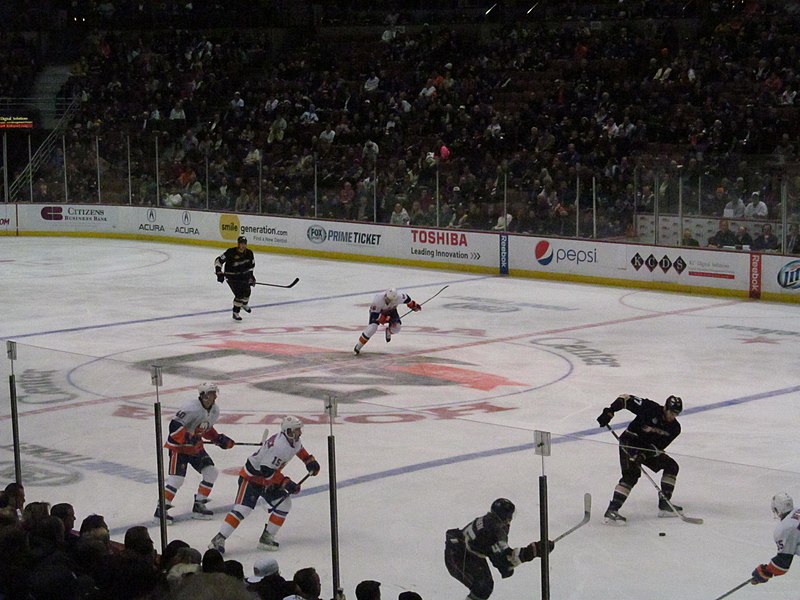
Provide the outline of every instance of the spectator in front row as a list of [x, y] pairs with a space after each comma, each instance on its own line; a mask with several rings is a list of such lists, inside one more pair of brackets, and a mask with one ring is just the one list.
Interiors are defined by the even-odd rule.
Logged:
[[786, 239], [786, 254], [800, 254], [800, 234], [798, 231], [798, 224], [793, 224], [789, 226], [789, 232]]
[[397, 202], [394, 207], [394, 209], [390, 217], [390, 224], [397, 225], [403, 225], [405, 226], [410, 224], [410, 217], [406, 209], [402, 205], [401, 203]]
[[372, 580], [364, 580], [357, 585], [355, 589], [356, 600], [381, 600], [380, 582]]
[[735, 246], [735, 234], [730, 229], [729, 221], [726, 219], [721, 219], [719, 229], [708, 241], [708, 246], [710, 247], [721, 248], [725, 246]]
[[321, 583], [319, 575], [313, 567], [309, 567], [298, 570], [294, 575], [293, 581], [296, 586], [296, 592], [283, 600], [318, 600], [321, 592]]
[[253, 566], [253, 575], [246, 578], [247, 587], [249, 591], [256, 593], [261, 600], [282, 600], [296, 591], [295, 584], [291, 581], [287, 582], [280, 573], [278, 562], [274, 558], [261, 556], [257, 559]]
[[15, 515], [17, 520], [21, 520], [22, 516], [22, 512], [25, 502], [25, 491], [22, 484], [14, 483], [9, 483], [4, 490], [3, 501], [0, 508], [6, 508]]
[[681, 242], [682, 245], [686, 247], [698, 247], [700, 246], [699, 242], [693, 235], [691, 230], [687, 228], [684, 230]]
[[74, 507], [68, 503], [59, 503], [51, 507], [50, 515], [58, 518], [64, 523], [65, 537], [65, 542], [66, 550], [70, 552], [79, 538], [78, 534], [74, 529], [76, 519], [75, 516]]
[[738, 250], [746, 246], [748, 247], [752, 246], [753, 241], [752, 237], [744, 226], [739, 226], [735, 238], [735, 245]]
[[754, 250], [765, 251], [776, 251], [779, 247], [779, 241], [772, 231], [772, 226], [769, 224], [764, 224], [762, 228], [762, 233], [756, 237], [750, 248]]

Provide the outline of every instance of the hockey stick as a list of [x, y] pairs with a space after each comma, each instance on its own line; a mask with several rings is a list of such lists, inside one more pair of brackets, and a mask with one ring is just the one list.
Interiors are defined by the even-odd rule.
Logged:
[[[450, 286], [446, 285], [443, 287], [437, 292], [432, 296], [427, 299], [421, 303], [418, 303], [419, 306], [421, 306], [433, 299]], [[400, 319], [404, 318], [415, 311], [411, 310], [401, 316]]]
[[729, 596], [743, 587], [751, 583], [753, 578], [751, 577], [741, 583], [730, 590], [714, 599], [715, 600], [721, 600]]
[[[292, 288], [301, 280], [297, 276], [290, 284], [286, 285], [275, 284], [269, 283], [255, 282], [255, 285], [283, 288]], [[226, 279], [229, 279], [233, 276], [224, 272], [223, 274]]]
[[283, 285], [267, 283], [256, 282], [255, 285], [259, 285], [273, 287], [284, 288], [286, 289], [294, 287], [300, 280], [299, 277], [294, 279], [291, 283], [287, 285]]
[[269, 429], [265, 427], [264, 433], [263, 431], [261, 442], [239, 442], [235, 445], [248, 446], [262, 446], [269, 437]]
[[[701, 524], [704, 522], [702, 518], [690, 517], [684, 516], [681, 511], [676, 510], [674, 506], [668, 498], [664, 495], [662, 490], [651, 476], [644, 470], [643, 466], [640, 466], [640, 470], [649, 480], [658, 492], [660, 498], [664, 500], [669, 506], [671, 510], [681, 518], [685, 522], [696, 524]], [[605, 427], [613, 434], [617, 441], [621, 443], [619, 435], [608, 425]], [[620, 447], [627, 456], [631, 458], [624, 444], [620, 444]]]
[[575, 531], [589, 522], [591, 515], [591, 493], [584, 493], [584, 515], [582, 520], [576, 525], [566, 531], [553, 540], [553, 542], [557, 542]]

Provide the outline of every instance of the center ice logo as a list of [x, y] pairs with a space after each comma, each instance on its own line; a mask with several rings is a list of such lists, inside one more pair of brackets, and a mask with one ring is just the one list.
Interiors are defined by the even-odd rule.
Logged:
[[549, 242], [542, 240], [535, 245], [535, 259], [543, 266], [549, 265], [553, 259], [553, 250]]

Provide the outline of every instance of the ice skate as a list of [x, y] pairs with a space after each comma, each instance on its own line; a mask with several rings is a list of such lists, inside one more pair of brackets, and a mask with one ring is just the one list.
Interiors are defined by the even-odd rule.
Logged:
[[[165, 520], [167, 525], [170, 525], [174, 523], [174, 519], [168, 512], [172, 505], [168, 504], [165, 504]], [[156, 508], [154, 513], [154, 517], [157, 522], [160, 522], [161, 513], [160, 510], [160, 506]]]
[[225, 544], [226, 538], [218, 533], [212, 539], [207, 548], [217, 550], [221, 554], [225, 554]]
[[277, 551], [279, 547], [279, 544], [267, 530], [266, 528], [265, 528], [259, 540], [258, 548], [269, 551]]
[[659, 509], [658, 518], [671, 518], [680, 517], [679, 513], [682, 513], [683, 507], [676, 504], [672, 503], [672, 507], [663, 499], [659, 501]]
[[356, 355], [359, 355], [361, 347], [360, 348], [359, 344], [356, 344], [353, 350]]
[[234, 311], [232, 314], [232, 318], [237, 321], [241, 321], [242, 319], [242, 318], [238, 312]]
[[252, 312], [251, 308], [247, 305], [243, 305], [241, 308], [248, 314]]
[[208, 499], [204, 499], [202, 500], [195, 500], [193, 507], [192, 514], [192, 519], [208, 520], [213, 518], [213, 512], [204, 505], [208, 502]]
[[618, 510], [608, 508], [604, 515], [604, 523], [612, 525], [625, 525], [627, 521], [625, 517], [619, 514]]
[[389, 328], [387, 327], [385, 331], [385, 339], [387, 343], [391, 341], [392, 337], [391, 328]]

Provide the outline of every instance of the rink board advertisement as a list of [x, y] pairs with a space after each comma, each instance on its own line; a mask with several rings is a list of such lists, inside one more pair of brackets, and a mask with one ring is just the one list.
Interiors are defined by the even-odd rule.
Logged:
[[531, 238], [511, 235], [510, 252], [510, 275], [531, 275], [535, 277], [554, 278], [569, 276], [588, 281], [619, 283], [653, 283], [679, 287], [745, 291], [749, 289], [749, 253], [712, 251], [697, 249], [671, 248], [634, 244], [580, 240]]
[[271, 250], [325, 257], [355, 259], [369, 257], [376, 261], [517, 276], [690, 291], [794, 302], [800, 302], [800, 258], [744, 252], [662, 247], [649, 245], [535, 237], [494, 233], [315, 220], [295, 218], [208, 212], [175, 208], [92, 205], [0, 205], [0, 235], [13, 235], [17, 229], [24, 234], [104, 236], [222, 246], [235, 243], [238, 236], [245, 234], [254, 250]]
[[16, 205], [2, 203], [4, 204], [0, 204], [0, 235], [8, 235], [16, 233]]
[[800, 302], [800, 256], [789, 256], [761, 255], [761, 281], [762, 295], [763, 299]]

